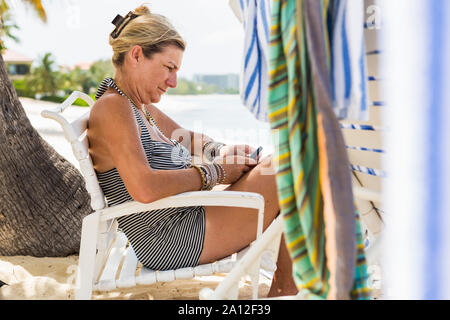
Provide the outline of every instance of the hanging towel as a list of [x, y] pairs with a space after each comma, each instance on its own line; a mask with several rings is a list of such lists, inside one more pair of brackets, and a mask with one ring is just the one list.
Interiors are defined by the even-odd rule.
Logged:
[[[353, 207], [348, 163], [342, 153], [345, 148], [337, 133], [341, 134], [331, 108], [331, 82], [329, 68], [331, 64], [326, 24], [329, 0], [274, 0], [272, 4], [272, 21], [269, 52], [270, 56], [269, 91], [269, 119], [273, 133], [275, 148], [275, 161], [277, 165], [277, 184], [280, 207], [285, 223], [285, 240], [293, 262], [294, 279], [301, 295], [307, 299], [339, 298], [366, 299], [370, 296], [367, 286], [367, 274], [359, 218]], [[338, 204], [339, 194], [343, 195], [344, 204]], [[330, 168], [335, 163], [338, 168]]]
[[358, 0], [330, 0], [330, 14], [328, 22], [331, 33], [332, 77], [333, 108], [338, 119], [349, 119], [354, 120], [367, 121], [369, 117], [368, 103], [367, 99], [367, 72], [364, 36], [364, 1]]
[[[270, 0], [230, 0], [230, 5], [238, 18], [242, 19], [245, 36], [244, 39], [244, 50], [240, 80], [240, 93], [242, 102], [258, 120], [264, 121], [268, 122], [267, 113], [268, 68], [268, 46], [269, 42], [270, 10]], [[239, 5], [235, 4], [239, 1]]]
[[353, 284], [356, 256], [355, 219], [351, 178], [349, 170], [350, 165], [342, 133], [338, 122], [332, 110], [331, 87], [329, 61], [329, 54], [327, 48], [327, 37], [328, 33], [323, 18], [326, 13], [320, 0], [302, 0], [303, 8], [297, 8], [297, 14], [298, 20], [302, 20], [302, 12], [304, 17], [304, 28], [297, 28], [297, 39], [304, 36], [300, 33], [303, 31], [307, 46], [307, 55], [309, 59], [311, 78], [310, 86], [317, 114], [319, 158], [319, 172], [321, 184], [321, 190], [324, 203], [323, 212], [324, 216], [326, 241], [325, 246], [327, 265], [330, 275], [328, 282], [329, 286], [328, 298], [337, 299], [348, 299]]

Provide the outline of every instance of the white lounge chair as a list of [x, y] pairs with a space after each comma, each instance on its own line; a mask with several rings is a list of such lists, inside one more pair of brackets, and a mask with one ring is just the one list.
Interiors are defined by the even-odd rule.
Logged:
[[[79, 98], [85, 100], [91, 107], [94, 102], [89, 96], [81, 92], [75, 91], [60, 105], [54, 109], [42, 111], [41, 116], [57, 121], [62, 127], [65, 137], [71, 145], [74, 154], [79, 163], [81, 172], [86, 182], [86, 188], [90, 195], [93, 212], [83, 219], [75, 299], [91, 299], [93, 291], [109, 291], [119, 288], [126, 288], [138, 285], [148, 285], [157, 282], [167, 282], [179, 279], [190, 279], [196, 276], [204, 276], [216, 273], [226, 273], [231, 271], [233, 266], [240, 263], [240, 259], [248, 248], [232, 256], [210, 264], [200, 265], [196, 267], [165, 271], [151, 270], [144, 267], [140, 268], [136, 256], [125, 235], [117, 229], [117, 218], [123, 216], [146, 211], [170, 207], [195, 206], [201, 205], [212, 206], [223, 206], [253, 208], [258, 215], [257, 234], [258, 254], [253, 256], [251, 263], [246, 262], [245, 272], [252, 278], [253, 298], [257, 298], [260, 266], [272, 273], [276, 268], [275, 262], [278, 254], [279, 239], [276, 243], [268, 243], [262, 249], [259, 243], [263, 228], [264, 199], [260, 194], [245, 192], [217, 191], [208, 191], [188, 192], [169, 197], [147, 204], [139, 203], [134, 201], [111, 207], [107, 207], [102, 190], [99, 185], [88, 150], [89, 145], [86, 133], [88, 125], [89, 111], [73, 122], [69, 123], [62, 113]], [[239, 281], [230, 286], [227, 295], [237, 298]]]

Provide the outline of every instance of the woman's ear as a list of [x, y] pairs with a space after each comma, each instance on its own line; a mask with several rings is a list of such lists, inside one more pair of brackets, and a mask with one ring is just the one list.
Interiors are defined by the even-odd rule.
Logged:
[[132, 66], [137, 66], [139, 60], [142, 60], [143, 54], [143, 52], [141, 46], [137, 45], [134, 45], [130, 50], [127, 56], [130, 60], [129, 62], [130, 62]]

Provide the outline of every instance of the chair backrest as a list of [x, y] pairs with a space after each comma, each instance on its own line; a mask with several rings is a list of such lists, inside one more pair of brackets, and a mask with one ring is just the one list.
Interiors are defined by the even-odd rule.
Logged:
[[90, 110], [89, 108], [82, 116], [70, 123], [63, 115], [63, 111], [74, 103], [76, 99], [81, 99], [87, 102], [90, 108], [94, 103], [91, 97], [79, 91], [75, 91], [60, 105], [52, 110], [45, 110], [42, 112], [42, 116], [57, 121], [62, 127], [65, 137], [71, 145], [73, 153], [79, 163], [81, 173], [85, 179], [86, 189], [90, 195], [91, 199], [91, 206], [93, 210], [98, 210], [103, 209], [106, 205], [103, 192], [100, 187], [89, 152], [89, 144], [87, 136], [87, 132]]
[[365, 31], [366, 53], [368, 72], [368, 84], [370, 107], [370, 116], [368, 121], [351, 121], [347, 120], [341, 121], [341, 126], [348, 153], [351, 166], [353, 183], [355, 192], [355, 201], [363, 222], [372, 234], [372, 236], [376, 236], [381, 232], [382, 226], [382, 214], [383, 210], [382, 197], [382, 191], [383, 179], [387, 176], [383, 166], [383, 159], [385, 152], [383, 141], [383, 132], [386, 128], [383, 125], [383, 113], [386, 108], [380, 92], [382, 78], [379, 72], [379, 63], [381, 52], [378, 43], [378, 31], [374, 26], [366, 25]]

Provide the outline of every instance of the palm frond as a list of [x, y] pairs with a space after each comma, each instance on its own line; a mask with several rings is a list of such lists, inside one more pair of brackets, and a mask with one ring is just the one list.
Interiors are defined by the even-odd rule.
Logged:
[[[34, 10], [42, 21], [45, 22], [47, 21], [47, 16], [44, 8], [41, 2], [41, 0], [24, 0], [24, 2], [34, 9]], [[3, 1], [5, 0], [1, 0]]]

